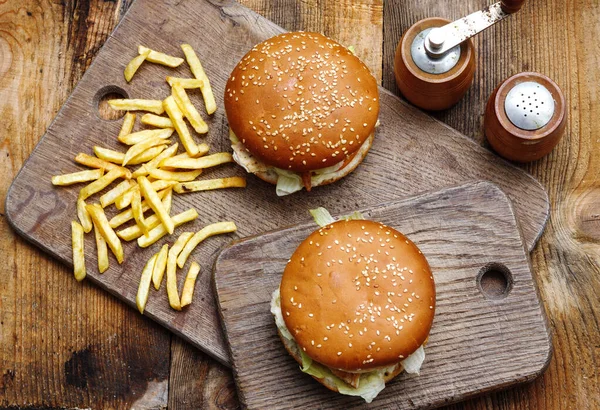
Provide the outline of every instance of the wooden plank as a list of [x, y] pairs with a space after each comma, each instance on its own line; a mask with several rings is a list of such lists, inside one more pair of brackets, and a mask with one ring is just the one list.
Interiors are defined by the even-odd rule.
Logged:
[[[131, 408], [134, 402], [147, 409], [152, 402], [158, 407], [166, 406], [166, 383], [168, 379], [170, 333], [151, 321], [140, 316], [116, 299], [94, 286], [76, 283], [69, 269], [23, 240], [10, 229], [5, 215], [4, 204], [10, 182], [29, 155], [81, 76], [116, 24], [122, 2], [21, 2], [9, 1], [0, 3], [0, 110], [3, 120], [3, 134], [0, 138], [0, 302], [0, 407], [67, 408]], [[153, 402], [147, 401], [150, 396], [156, 397]]]
[[[549, 362], [552, 345], [528, 260], [510, 201], [502, 191], [492, 184], [482, 182], [422, 195], [362, 211], [366, 218], [384, 223], [401, 231], [413, 240], [427, 258], [436, 281], [436, 314], [426, 349], [426, 359], [419, 377], [401, 375], [391, 382], [368, 407], [360, 398], [344, 396], [331, 392], [306, 375], [302, 375], [295, 360], [289, 356], [279, 338], [270, 309], [271, 294], [278, 287], [285, 265], [295, 249], [318, 226], [310, 223], [268, 233], [232, 244], [221, 253], [215, 264], [215, 284], [221, 314], [232, 355], [237, 385], [242, 403], [250, 409], [267, 408], [388, 408], [413, 409], [440, 405], [526, 381], [539, 376]], [[490, 298], [482, 291], [477, 278], [490, 265], [501, 266], [509, 271], [511, 287], [505, 297]]]
[[194, 347], [174, 336], [172, 346], [171, 369], [170, 376], [168, 409], [234, 409], [239, 407], [234, 381], [230, 369], [216, 362]]
[[[198, 52], [210, 77], [220, 108], [222, 99], [221, 92], [229, 73], [239, 59], [253, 44], [278, 32], [281, 28], [235, 3], [214, 5], [209, 2], [178, 2], [177, 7], [158, 0], [137, 1], [107, 42], [12, 185], [7, 201], [7, 215], [16, 230], [66, 263], [71, 263], [69, 221], [74, 217], [77, 188], [57, 189], [48, 184], [51, 175], [76, 170], [72, 158], [83, 148], [96, 144], [115, 149], [120, 121], [103, 121], [96, 111], [96, 99], [111, 86], [118, 86], [128, 96], [160, 99], [169, 93], [163, 78], [169, 72], [184, 76], [191, 75], [185, 65], [173, 71], [156, 65], [143, 65], [131, 83], [125, 84], [122, 71], [140, 42], [178, 56], [178, 44], [189, 41]], [[273, 187], [251, 177], [247, 189], [185, 195], [174, 198], [173, 214], [195, 206], [201, 216], [198, 221], [178, 230], [198, 230], [207, 223], [230, 218], [240, 226], [237, 234], [212, 238], [201, 246], [191, 258], [201, 263], [203, 272], [210, 271], [217, 250], [232, 238], [250, 235], [304, 220], [305, 209], [323, 204], [335, 212], [392, 200], [409, 194], [471, 180], [486, 179], [497, 182], [513, 199], [528, 246], [532, 247], [544, 226], [548, 208], [545, 192], [533, 178], [473, 143], [460, 134], [403, 103], [382, 88], [380, 117], [382, 123], [372, 148], [364, 163], [350, 176], [337, 183], [305, 193], [276, 199]], [[145, 314], [224, 363], [229, 361], [219, 324], [208, 275], [202, 275], [196, 284], [197, 301], [181, 314], [169, 308], [163, 292], [150, 298]], [[113, 261], [109, 270], [101, 276], [91, 268], [87, 278], [133, 306], [141, 268], [162, 243], [174, 240], [167, 238], [149, 249], [139, 251], [133, 243], [126, 246], [127, 260], [120, 267]], [[221, 109], [208, 121], [211, 127], [205, 141], [210, 143], [213, 151], [229, 151], [227, 126]], [[239, 167], [229, 165], [210, 172], [212, 177], [244, 173]], [[88, 262], [91, 267], [96, 264], [94, 252], [88, 252]], [[203, 38], [197, 36], [197, 25], [202, 22]], [[87, 248], [93, 250], [93, 238], [88, 234]], [[221, 56], [213, 50], [225, 50]]]
[[[476, 40], [477, 68], [473, 85], [465, 97], [454, 108], [433, 115], [483, 145], [487, 146], [483, 132], [483, 115], [487, 99], [495, 87], [511, 75], [525, 71], [535, 71], [545, 74], [557, 82], [567, 97], [567, 129], [561, 142], [547, 157], [521, 167], [534, 175], [546, 187], [552, 204], [548, 227], [532, 254], [532, 261], [541, 295], [553, 325], [555, 352], [548, 370], [543, 377], [530, 384], [466, 402], [463, 407], [480, 409], [499, 408], [540, 408], [557, 410], [565, 408], [600, 408], [600, 396], [596, 346], [600, 345], [600, 313], [596, 307], [600, 286], [599, 278], [600, 255], [598, 244], [600, 229], [598, 218], [600, 163], [597, 155], [600, 132], [595, 124], [600, 114], [600, 106], [596, 104], [600, 81], [600, 43], [587, 43], [586, 38], [600, 36], [600, 8], [595, 0], [569, 1], [550, 0], [545, 2], [527, 1], [520, 12], [478, 36]], [[421, 18], [436, 16], [452, 19], [486, 6], [491, 2], [477, 0], [442, 2], [433, 0], [409, 1], [390, 0], [385, 2], [384, 17], [384, 86], [396, 93], [393, 75], [393, 52], [402, 33]]]

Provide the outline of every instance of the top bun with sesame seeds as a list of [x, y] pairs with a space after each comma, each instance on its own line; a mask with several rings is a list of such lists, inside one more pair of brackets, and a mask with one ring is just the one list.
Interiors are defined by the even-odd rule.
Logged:
[[435, 284], [427, 261], [416, 245], [399, 232], [383, 224], [366, 220], [341, 220], [328, 225], [314, 232], [303, 241], [292, 256], [284, 271], [280, 287], [280, 307], [285, 326], [300, 349], [313, 360], [329, 368], [338, 376], [337, 372], [362, 373], [398, 365], [423, 345], [428, 337], [435, 312]]
[[[225, 87], [224, 105], [231, 130], [248, 154], [263, 166], [253, 170], [241, 163], [248, 170], [271, 182], [273, 174], [269, 177], [267, 167], [275, 167], [286, 171], [303, 174], [341, 164], [354, 157], [366, 142], [370, 148], [379, 112], [379, 95], [377, 82], [363, 62], [345, 47], [319, 33], [301, 32], [290, 32], [273, 37], [257, 45], [245, 55], [233, 70]], [[367, 150], [359, 155], [361, 160]]]

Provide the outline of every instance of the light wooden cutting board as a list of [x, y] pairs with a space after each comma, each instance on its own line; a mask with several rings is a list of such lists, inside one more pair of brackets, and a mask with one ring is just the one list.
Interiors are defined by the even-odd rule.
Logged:
[[[306, 210], [323, 205], [335, 213], [389, 201], [416, 193], [474, 180], [489, 180], [499, 185], [513, 201], [528, 249], [532, 248], [543, 229], [548, 215], [548, 198], [542, 186], [528, 174], [502, 160], [463, 135], [401, 101], [390, 93], [381, 88], [381, 123], [373, 148], [362, 165], [350, 176], [335, 184], [283, 198], [276, 198], [274, 187], [249, 176], [248, 189], [190, 194], [174, 198], [173, 214], [194, 206], [201, 215], [196, 223], [178, 230], [197, 230], [208, 223], [226, 219], [235, 221], [240, 229], [236, 235], [212, 238], [201, 246], [191, 258], [200, 262], [204, 273], [197, 282], [195, 302], [185, 312], [177, 313], [169, 308], [164, 293], [152, 294], [146, 310], [147, 315], [225, 364], [230, 362], [220, 327], [209, 275], [217, 251], [233, 237], [238, 238], [290, 225], [306, 220]], [[217, 98], [218, 110], [208, 121], [210, 128], [209, 135], [196, 140], [209, 142], [213, 152], [229, 150], [227, 121], [224, 116], [222, 96], [226, 79], [236, 63], [253, 45], [284, 30], [255, 13], [231, 1], [177, 0], [137, 0], [101, 50], [14, 181], [7, 195], [6, 215], [15, 230], [33, 243], [67, 264], [71, 264], [70, 221], [76, 217], [75, 202], [79, 187], [55, 188], [49, 183], [52, 175], [82, 170], [72, 159], [79, 152], [91, 153], [93, 144], [123, 150], [115, 140], [122, 121], [105, 121], [98, 114], [98, 100], [107, 93], [115, 90], [131, 98], [165, 98], [170, 92], [164, 78], [168, 75], [190, 77], [190, 73], [185, 65], [175, 70], [151, 64], [144, 64], [129, 85], [123, 78], [124, 67], [137, 53], [137, 46], [141, 44], [175, 55], [183, 55], [178, 45], [188, 42], [195, 48], [210, 79]], [[110, 270], [102, 275], [97, 274], [93, 235], [86, 238], [88, 279], [133, 306], [143, 263], [169, 238], [144, 251], [129, 243], [125, 248], [126, 262], [120, 266], [112, 259]], [[232, 164], [206, 173], [207, 178], [244, 173]], [[192, 92], [191, 99], [200, 105], [200, 97]]]
[[[426, 357], [419, 376], [402, 374], [393, 379], [368, 408], [373, 409], [411, 409], [441, 405], [529, 380], [541, 374], [549, 362], [552, 348], [543, 308], [539, 300], [528, 259], [510, 202], [504, 193], [493, 184], [482, 182], [426, 194], [368, 209], [362, 213], [369, 219], [382, 222], [406, 234], [421, 250], [430, 264], [436, 283], [436, 315], [425, 351]], [[216, 261], [214, 275], [221, 315], [229, 343], [240, 400], [248, 408], [291, 409], [302, 408], [345, 409], [366, 407], [363, 400], [331, 392], [298, 369], [298, 364], [289, 356], [279, 338], [270, 309], [271, 294], [279, 285], [284, 267], [295, 249], [318, 226], [312, 222], [233, 243], [222, 252]], [[489, 269], [507, 273], [506, 288], [496, 286], [503, 281], [488, 281], [490, 273], [480, 276]]]

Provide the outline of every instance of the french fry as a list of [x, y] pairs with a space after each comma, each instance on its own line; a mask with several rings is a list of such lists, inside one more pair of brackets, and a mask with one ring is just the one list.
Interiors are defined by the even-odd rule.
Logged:
[[216, 104], [209, 80], [197, 56], [192, 47], [188, 44], [183, 44], [181, 46], [191, 71], [196, 78], [202, 80], [203, 84], [201, 88], [206, 108], [207, 114], [213, 114], [216, 110]]
[[[141, 228], [136, 224], [121, 230], [116, 233], [122, 240], [129, 241], [136, 239], [144, 234]], [[157, 226], [161, 224], [160, 220], [156, 214], [154, 214], [145, 219], [146, 225], [148, 228], [150, 230]], [[168, 190], [168, 192], [162, 200], [163, 204], [169, 213], [171, 209], [172, 195], [172, 190]]]
[[152, 279], [155, 289], [159, 290], [165, 271], [167, 262], [168, 252], [168, 244], [164, 244], [160, 251], [159, 251], [152, 275]]
[[124, 259], [124, 254], [122, 245], [118, 237], [114, 231], [110, 226], [103, 209], [99, 206], [87, 205], [86, 208], [95, 224], [98, 229], [112, 251], [120, 265]]
[[181, 78], [169, 76], [166, 79], [169, 85], [172, 87], [176, 84], [180, 85], [185, 89], [191, 89], [200, 88], [204, 85], [203, 81], [196, 78], [192, 79], [188, 78]]
[[93, 181], [98, 179], [104, 175], [104, 169], [100, 168], [101, 169], [87, 170], [81, 171], [73, 173], [53, 176], [51, 180], [53, 185], [58, 186], [66, 186], [78, 183]]
[[162, 180], [167, 180], [176, 182], [181, 182], [192, 181], [199, 176], [202, 172], [202, 170], [196, 170], [183, 172], [179, 172], [167, 171], [158, 169], [154, 169], [150, 171], [149, 175], [154, 178]]
[[147, 163], [143, 165], [132, 173], [133, 178], [136, 178], [140, 176], [144, 176], [148, 175], [149, 171], [158, 167], [158, 164], [164, 159], [171, 157], [176, 153], [178, 148], [178, 144], [176, 143], [166, 149], [160, 154], [156, 157], [151, 160]]
[[[151, 245], [160, 239], [167, 234], [165, 227], [161, 224], [150, 230], [150, 231], [148, 236], [142, 236], [138, 237], [137, 242], [139, 247], [145, 248]], [[195, 209], [191, 208], [183, 212], [172, 217], [175, 227], [177, 227], [183, 224], [194, 220], [198, 217], [198, 213]]]
[[86, 208], [86, 202], [82, 199], [78, 199], [76, 205], [78, 218], [82, 226], [85, 233], [89, 233], [92, 229], [92, 220]]
[[172, 122], [169, 118], [160, 116], [153, 114], [148, 113], [142, 116], [141, 121], [142, 124], [156, 127], [161, 128], [175, 128]]
[[79, 198], [84, 200], [96, 193], [101, 191], [109, 185], [114, 181], [119, 178], [125, 177], [124, 172], [119, 168], [115, 168], [110, 171], [106, 174], [97, 180], [91, 183], [82, 189], [79, 194]]
[[[147, 162], [159, 155], [166, 147], [165, 143], [148, 149], [143, 152], [130, 160], [128, 163], [130, 165], [136, 165]], [[124, 161], [125, 153], [120, 152], [96, 146], [95, 145], [94, 150], [95, 154], [100, 158], [110, 162], [116, 163], [120, 165]]]
[[163, 102], [164, 107], [175, 128], [186, 151], [192, 156], [198, 155], [198, 146], [194, 142], [187, 126], [183, 119], [183, 115], [176, 102], [173, 96], [168, 96]]
[[139, 190], [135, 190], [133, 194], [132, 199], [131, 206], [134, 218], [137, 224], [145, 235], [148, 235], [149, 229], [146, 222], [142, 208], [141, 201], [141, 196]]
[[86, 274], [85, 258], [84, 253], [84, 231], [82, 226], [76, 221], [71, 221], [72, 235], [72, 242], [73, 262], [74, 276], [77, 281], [81, 281], [85, 278]]
[[202, 118], [192, 103], [184, 89], [181, 85], [175, 84], [172, 88], [172, 94], [177, 104], [184, 115], [188, 120], [196, 132], [200, 134], [204, 134], [208, 132], [208, 126]]
[[[145, 234], [144, 233], [138, 224], [133, 225], [123, 229], [117, 232], [117, 234], [122, 240], [129, 241], [136, 239]], [[160, 220], [156, 214], [154, 214], [145, 219], [146, 223], [149, 230], [151, 230], [155, 227], [161, 224]]]
[[173, 190], [170, 188], [160, 192], [166, 192], [166, 194], [161, 199], [164, 206], [167, 212], [170, 214], [171, 213]]
[[166, 272], [167, 276], [166, 288], [169, 301], [171, 307], [176, 310], [181, 310], [181, 304], [177, 288], [176, 265], [177, 256], [188, 240], [192, 237], [193, 233], [191, 232], [183, 232], [168, 252]]
[[134, 127], [135, 123], [136, 115], [135, 113], [127, 112], [124, 117], [123, 121], [122, 126], [118, 135], [118, 138], [131, 133]]
[[131, 188], [131, 182], [128, 180], [124, 180], [112, 189], [104, 194], [100, 198], [100, 203], [103, 208], [105, 208], [110, 205], [114, 203], [117, 199], [119, 197], [124, 193]]
[[[160, 191], [164, 189], [172, 187], [178, 183], [174, 181], [164, 180], [160, 180], [158, 179], [150, 183], [152, 187], [155, 191]], [[139, 187], [137, 183], [130, 188], [130, 192], [136, 191], [140, 192], [139, 191]]]
[[146, 60], [150, 62], [160, 64], [168, 67], [175, 68], [182, 64], [184, 61], [184, 59], [178, 57], [174, 57], [161, 52], [156, 51], [140, 45], [138, 48], [138, 53], [141, 55], [147, 54]]
[[[133, 214], [131, 209], [128, 209], [116, 215], [110, 220], [110, 226], [115, 229], [121, 225], [133, 219]], [[164, 198], [171, 189], [169, 188], [158, 192], [158, 195], [161, 199]], [[145, 199], [142, 203], [142, 208], [145, 213], [150, 207]], [[128, 193], [123, 194], [127, 195]]]
[[194, 291], [195, 285], [196, 280], [200, 271], [200, 265], [196, 262], [192, 262], [187, 273], [183, 287], [181, 295], [180, 303], [182, 308], [190, 304], [191, 304]]
[[187, 259], [191, 253], [201, 242], [210, 237], [215, 235], [235, 232], [237, 228], [234, 222], [228, 222], [219, 222], [211, 224], [203, 228], [199, 231], [195, 233], [193, 237], [187, 242], [184, 248], [178, 256], [177, 263], [180, 268], [184, 266]]
[[246, 187], [246, 179], [242, 177], [229, 177], [227, 178], [223, 178], [207, 180], [182, 183], [176, 184], [173, 190], [179, 194], [194, 192], [228, 188], [242, 188]]
[[[115, 206], [118, 210], [122, 210], [129, 206], [131, 202], [133, 195], [133, 191], [130, 187], [130, 189], [124, 193], [115, 200]], [[132, 181], [132, 188], [138, 185], [135, 181]]]
[[124, 157], [122, 165], [124, 166], [128, 164], [132, 159], [141, 154], [148, 149], [156, 146], [171, 142], [168, 140], [164, 140], [158, 137], [151, 137], [136, 144], [130, 147], [126, 153]]
[[166, 149], [167, 145], [164, 144], [156, 146], [150, 148], [133, 158], [128, 162], [128, 165], [137, 165], [145, 163], [151, 160], [157, 156]]
[[[199, 158], [205, 155], [209, 152], [210, 148], [208, 144], [204, 143], [200, 143], [198, 146], [198, 152], [195, 157], [190, 156], [186, 151], [180, 154], [169, 157], [175, 159], [172, 161], [183, 159]], [[176, 171], [177, 169], [176, 167], [166, 166], [162, 166], [162, 160], [158, 167], [164, 170], [172, 171]]]
[[105, 171], [110, 171], [114, 169], [121, 169], [124, 174], [125, 178], [131, 179], [132, 175], [128, 169], [123, 167], [103, 160], [99, 158], [88, 155], [89, 154], [79, 153], [75, 158], [76, 162], [91, 168], [97, 168], [107, 170]]
[[105, 240], [101, 234], [96, 226], [94, 224], [94, 232], [96, 245], [97, 249], [98, 267], [100, 273], [104, 273], [109, 267], [108, 252], [107, 244]]
[[173, 221], [169, 214], [164, 207], [161, 201], [152, 185], [146, 177], [142, 176], [137, 179], [140, 190], [146, 199], [149, 205], [158, 216], [164, 226], [169, 234], [173, 233], [175, 226]]
[[152, 275], [157, 258], [158, 254], [154, 254], [147, 262], [142, 271], [141, 277], [136, 298], [136, 305], [140, 313], [143, 314], [148, 298], [151, 283]]
[[165, 189], [174, 187], [177, 183], [176, 181], [164, 180], [163, 180], [158, 179], [152, 182], [151, 181], [151, 186], [154, 191], [160, 191]]
[[166, 128], [164, 129], [160, 129], [144, 130], [129, 134], [121, 136], [117, 139], [121, 142], [127, 145], [134, 145], [139, 143], [150, 138], [155, 137], [161, 138], [166, 140], [171, 136], [174, 130], [173, 128]]
[[[200, 143], [199, 145], [198, 143], [198, 152], [195, 157], [190, 156], [187, 152], [184, 152], [180, 154], [172, 156], [172, 158], [179, 159], [199, 158], [200, 157], [205, 155], [209, 152], [210, 148], [209, 144], [204, 143]], [[160, 163], [159, 166], [160, 168]]]
[[159, 166], [162, 167], [173, 167], [183, 169], [203, 169], [212, 167], [226, 163], [233, 162], [233, 158], [231, 154], [227, 152], [222, 152], [198, 158], [178, 159], [168, 158], [162, 161]]
[[141, 53], [130, 61], [127, 65], [124, 71], [124, 76], [127, 82], [130, 82], [133, 77], [135, 73], [145, 60], [146, 60], [150, 53], [150, 50], [148, 50], [143, 53]]
[[162, 114], [165, 111], [162, 105], [162, 101], [158, 100], [132, 99], [114, 99], [107, 102], [112, 108], [116, 110], [135, 111], [144, 111], [151, 112], [158, 115]]
[[122, 164], [125, 153], [117, 151], [102, 147], [98, 146], [93, 146], [93, 150], [96, 156], [101, 159], [106, 161], [120, 165]]
[[[134, 191], [139, 191], [139, 187], [136, 182], [132, 182], [131, 188], [116, 200], [116, 207], [120, 210], [130, 205], [132, 197]], [[161, 180], [156, 180], [151, 183], [154, 190], [156, 191], [160, 191], [164, 189], [169, 188], [177, 184], [177, 181]]]

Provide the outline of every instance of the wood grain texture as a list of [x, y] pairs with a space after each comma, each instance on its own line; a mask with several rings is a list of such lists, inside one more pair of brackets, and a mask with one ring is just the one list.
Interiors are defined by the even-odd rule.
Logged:
[[[101, 145], [118, 150], [117, 134], [121, 122], [102, 120], [96, 110], [97, 99], [106, 91], [115, 87], [132, 98], [162, 99], [168, 92], [168, 85], [162, 79], [169, 70], [155, 65], [143, 65], [132, 82], [126, 83], [121, 72], [140, 42], [178, 56], [178, 44], [189, 41], [201, 57], [216, 94], [218, 106], [222, 107], [222, 90], [233, 67], [252, 45], [282, 31], [279, 27], [249, 10], [234, 3], [217, 6], [209, 2], [180, 2], [176, 5], [155, 0], [144, 0], [135, 3], [94, 61], [15, 180], [8, 195], [6, 213], [15, 229], [31, 241], [67, 263], [72, 258], [68, 222], [74, 218], [77, 187], [58, 189], [50, 185], [50, 176], [75, 170], [72, 158], [86, 146]], [[276, 198], [273, 186], [249, 177], [248, 189], [223, 191], [177, 196], [174, 201], [173, 214], [194, 207], [201, 214], [197, 221], [180, 228], [177, 232], [197, 230], [208, 223], [232, 219], [239, 227], [237, 234], [214, 237], [202, 244], [190, 259], [200, 263], [203, 271], [210, 271], [217, 250], [232, 238], [248, 236], [304, 220], [306, 209], [322, 205], [336, 212], [390, 200], [423, 191], [471, 180], [485, 179], [496, 182], [514, 199], [527, 245], [531, 249], [545, 225], [548, 205], [545, 192], [534, 179], [446, 126], [404, 103], [382, 89], [381, 96], [380, 126], [370, 152], [360, 168], [338, 183], [283, 198]], [[149, 299], [145, 314], [223, 363], [230, 363], [218, 319], [208, 275], [202, 275], [196, 285], [196, 302], [182, 313], [171, 310], [163, 292]], [[133, 306], [139, 280], [140, 268], [165, 242], [174, 242], [174, 235], [142, 251], [134, 242], [125, 246], [127, 257], [123, 265], [112, 264], [108, 271], [101, 275], [91, 268], [87, 278]], [[210, 130], [206, 139], [213, 151], [229, 151], [228, 129], [223, 110], [219, 109], [208, 121]], [[232, 164], [209, 172], [211, 176], [242, 175], [245, 171]], [[194, 35], [199, 22], [204, 26], [203, 35], [214, 40], [211, 44]], [[173, 71], [180, 76], [189, 76], [188, 68], [183, 66]], [[96, 266], [96, 254], [88, 252], [88, 265]], [[88, 234], [87, 248], [93, 250], [93, 238]], [[227, 50], [215, 55], [214, 50]]]
[[[565, 136], [547, 157], [522, 167], [533, 174], [548, 190], [552, 207], [548, 226], [540, 242], [532, 254], [532, 261], [540, 291], [553, 327], [555, 351], [548, 370], [534, 383], [456, 405], [452, 409], [593, 409], [600, 408], [600, 373], [598, 369], [600, 338], [600, 314], [598, 298], [600, 291], [600, 211], [600, 159], [595, 153], [599, 151], [600, 131], [596, 125], [600, 112], [598, 101], [600, 78], [600, 44], [585, 42], [586, 38], [600, 35], [600, 5], [596, 0], [543, 1], [527, 1], [520, 11], [476, 38], [477, 67], [474, 84], [459, 105], [434, 116], [486, 146], [483, 130], [483, 116], [487, 99], [497, 85], [512, 75], [525, 71], [537, 71], [553, 79], [565, 93], [568, 115]], [[432, 16], [454, 19], [490, 4], [483, 0], [453, 2], [392, 0], [384, 3], [384, 86], [396, 93], [392, 70], [393, 48], [404, 31], [419, 19]]]
[[170, 393], [168, 405], [168, 409], [233, 409], [239, 406], [234, 382], [230, 370], [221, 364], [217, 364], [206, 355], [194, 347], [174, 336], [172, 347], [172, 355], [171, 359], [172, 365], [170, 375]]
[[143, 318], [111, 296], [94, 286], [76, 283], [69, 269], [24, 241], [9, 228], [3, 205], [10, 182], [33, 149], [80, 77], [115, 26], [123, 2], [8, 2], [0, 2], [0, 111], [3, 123], [0, 139], [0, 297], [0, 407], [19, 406], [42, 408], [51, 407], [130, 408], [135, 401], [150, 409], [148, 398], [154, 394], [156, 407], [166, 406], [166, 395], [159, 394], [168, 379], [170, 334], [150, 320]]
[[[426, 360], [418, 377], [397, 376], [368, 407], [360, 398], [351, 398], [331, 392], [300, 371], [295, 360], [288, 355], [279, 338], [270, 309], [271, 294], [279, 285], [285, 265], [299, 244], [318, 227], [314, 222], [268, 233], [232, 244], [223, 251], [216, 261], [214, 275], [218, 301], [232, 356], [241, 402], [250, 409], [271, 408], [383, 408], [413, 409], [444, 404], [531, 379], [541, 374], [550, 359], [552, 347], [545, 319], [511, 203], [504, 193], [492, 184], [482, 182], [422, 195], [361, 211], [365, 218], [381, 222], [406, 234], [420, 249], [427, 258], [436, 282], [436, 314], [426, 348]], [[501, 265], [510, 271], [512, 287], [504, 298], [490, 298], [479, 288], [477, 276], [490, 265]]]

